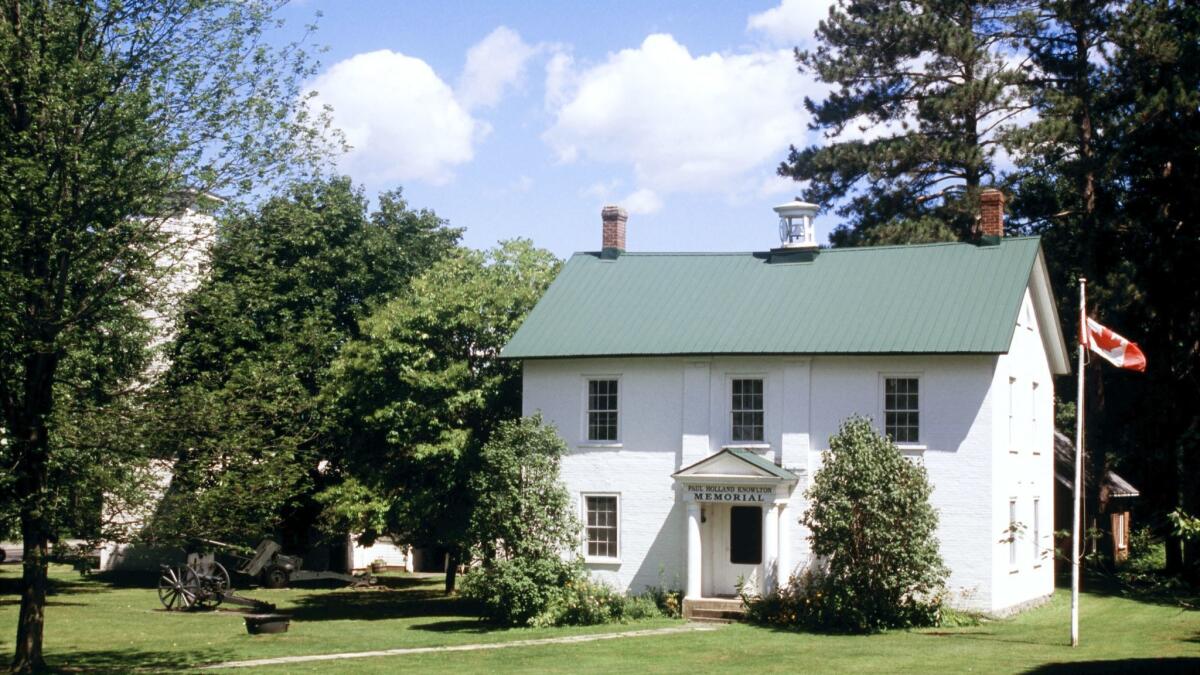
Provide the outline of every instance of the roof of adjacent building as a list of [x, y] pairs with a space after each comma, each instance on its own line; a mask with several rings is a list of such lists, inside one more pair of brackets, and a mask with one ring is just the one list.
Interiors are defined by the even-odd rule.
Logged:
[[[1054, 438], [1055, 458], [1055, 476], [1059, 484], [1069, 489], [1073, 487], [1074, 469], [1074, 444], [1071, 438], [1055, 430]], [[1120, 475], [1108, 469], [1101, 487], [1106, 491], [1108, 497], [1117, 498], [1123, 497], [1128, 498], [1140, 496], [1140, 491]]]
[[509, 359], [604, 356], [732, 354], [1002, 353], [1008, 350], [1022, 300], [1033, 275], [1046, 290], [1038, 312], [1038, 323], [1056, 335], [1050, 361], [1057, 373], [1069, 368], [1038, 237], [1013, 237], [991, 246], [961, 243], [828, 249], [786, 257], [765, 253], [621, 253], [615, 257], [597, 253], [575, 253], [501, 354]]

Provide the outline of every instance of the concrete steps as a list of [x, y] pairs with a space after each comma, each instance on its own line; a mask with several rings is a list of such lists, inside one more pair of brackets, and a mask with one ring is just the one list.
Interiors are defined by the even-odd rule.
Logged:
[[730, 623], [741, 620], [744, 616], [744, 606], [740, 599], [712, 598], [702, 598], [698, 599], [683, 599], [683, 618], [689, 621], [715, 623]]

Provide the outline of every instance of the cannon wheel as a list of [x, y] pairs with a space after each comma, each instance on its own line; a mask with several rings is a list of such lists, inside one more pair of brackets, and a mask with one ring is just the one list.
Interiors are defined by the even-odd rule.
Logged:
[[262, 574], [261, 581], [262, 585], [267, 588], [276, 589], [287, 587], [289, 579], [289, 574], [284, 568], [276, 566], [271, 566], [264, 570]]
[[202, 573], [200, 568], [187, 566], [189, 587], [199, 589], [198, 596], [194, 606], [205, 609], [213, 609], [220, 605], [224, 596], [230, 589], [230, 576], [227, 570], [219, 563], [214, 561], [208, 569], [207, 573]]
[[190, 609], [195, 602], [197, 589], [192, 587], [188, 582], [190, 568], [185, 566], [173, 567], [164, 565], [161, 569], [161, 574], [158, 587], [158, 594], [160, 601], [168, 611]]

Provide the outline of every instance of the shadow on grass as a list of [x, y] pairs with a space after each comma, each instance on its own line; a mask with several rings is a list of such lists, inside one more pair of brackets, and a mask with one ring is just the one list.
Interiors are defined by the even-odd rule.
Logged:
[[384, 581], [382, 589], [355, 591], [334, 591], [303, 596], [296, 601], [296, 606], [287, 610], [297, 621], [348, 620], [380, 620], [425, 617], [454, 617], [458, 619], [467, 619], [477, 615], [474, 603], [456, 596], [446, 596], [441, 590], [431, 590], [427, 579], [389, 578]]
[[[1186, 611], [1195, 611], [1200, 609], [1200, 593], [1196, 589], [1169, 577], [1160, 576], [1157, 583], [1130, 584], [1124, 582], [1114, 574], [1092, 571], [1084, 576], [1081, 586], [1083, 592], [1104, 596], [1125, 598], [1139, 603], [1173, 607]], [[1056, 580], [1058, 589], [1070, 589], [1070, 576], [1059, 575]]]
[[73, 652], [68, 655], [48, 655], [48, 673], [127, 673], [133, 671], [148, 671], [159, 672], [187, 670], [201, 663], [209, 663], [221, 661], [226, 656], [212, 650], [197, 650], [165, 652], [123, 649], [115, 650], [81, 651]]
[[[67, 579], [51, 576], [48, 581], [47, 595], [50, 596], [100, 592], [106, 589], [102, 586], [96, 584], [85, 578]], [[20, 576], [0, 575], [0, 596], [12, 596], [12, 601], [16, 602], [20, 592]], [[9, 598], [4, 598], [0, 603], [9, 602]]]
[[450, 620], [429, 623], [411, 625], [412, 629], [424, 631], [444, 633], [477, 634], [490, 633], [503, 628], [477, 618]]
[[1145, 673], [1167, 674], [1200, 672], [1200, 658], [1184, 657], [1174, 658], [1152, 658], [1082, 661], [1046, 664], [1025, 672], [1046, 675], [1054, 675], [1085, 672], [1106, 674]]

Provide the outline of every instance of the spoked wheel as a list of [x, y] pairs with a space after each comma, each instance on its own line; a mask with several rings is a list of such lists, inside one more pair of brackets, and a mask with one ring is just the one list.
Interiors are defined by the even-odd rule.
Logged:
[[226, 592], [230, 589], [230, 577], [226, 569], [219, 563], [215, 561], [206, 566], [188, 566], [186, 570], [185, 587], [189, 589], [195, 589], [193, 607], [199, 609], [213, 609], [220, 605]]
[[184, 566], [176, 568], [164, 565], [161, 568], [161, 574], [158, 589], [158, 595], [163, 606], [169, 611], [190, 609], [196, 601], [196, 589], [189, 586], [187, 578], [191, 569]]

